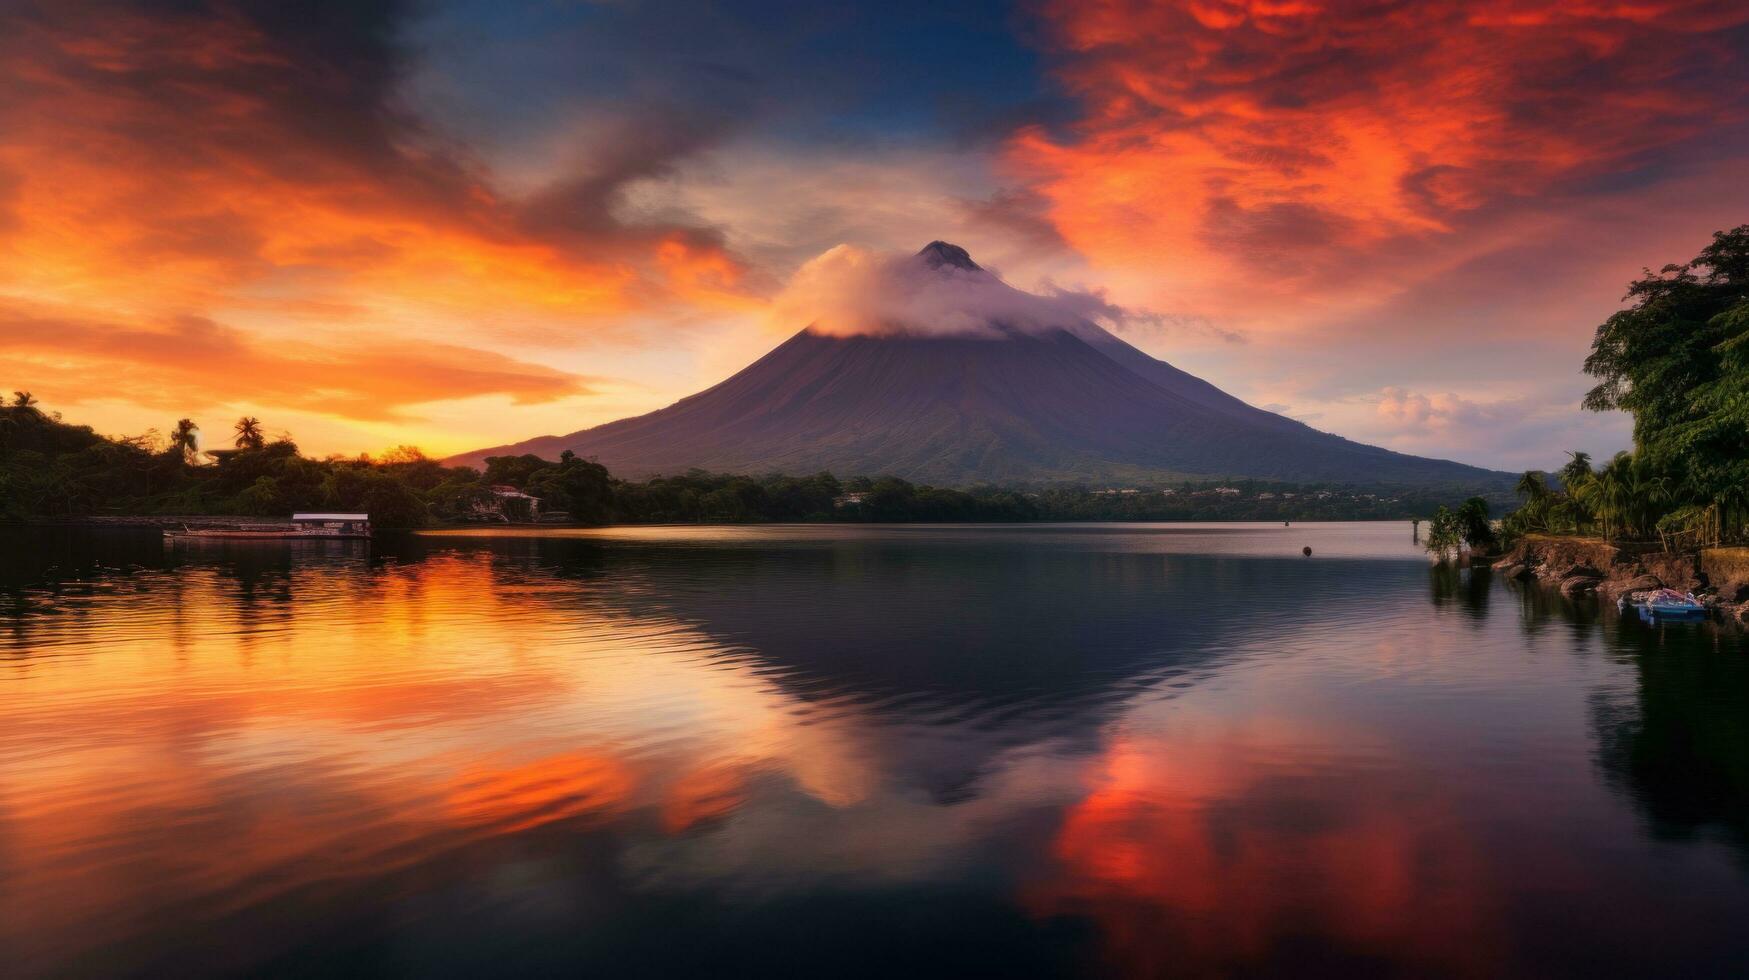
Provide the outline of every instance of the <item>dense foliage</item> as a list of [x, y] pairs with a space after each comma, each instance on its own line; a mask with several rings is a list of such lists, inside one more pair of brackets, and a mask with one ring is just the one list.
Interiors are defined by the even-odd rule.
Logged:
[[1749, 538], [1749, 224], [1719, 234], [1693, 261], [1646, 273], [1628, 288], [1629, 305], [1599, 326], [1584, 369], [1600, 381], [1585, 398], [1585, 408], [1597, 411], [1623, 409], [1633, 415], [1635, 451], [1620, 453], [1596, 469], [1585, 453], [1575, 453], [1559, 473], [1558, 488], [1541, 472], [1527, 472], [1517, 486], [1524, 505], [1505, 519], [1505, 532], [1598, 533], [1608, 539], [1659, 540], [1672, 549]]
[[1466, 547], [1476, 553], [1487, 553], [1495, 547], [1498, 540], [1490, 519], [1488, 502], [1480, 497], [1471, 497], [1456, 509], [1438, 506], [1430, 520], [1425, 548], [1441, 559], [1452, 557], [1462, 548]]
[[[0, 519], [111, 513], [283, 516], [294, 510], [326, 509], [368, 511], [384, 527], [421, 527], [433, 518], [433, 492], [455, 473], [413, 451], [399, 451], [381, 460], [302, 457], [290, 440], [267, 441], [256, 419], [241, 419], [236, 428], [235, 449], [196, 452], [197, 425], [184, 418], [166, 440], [155, 435], [110, 439], [41, 411], [27, 392], [18, 392], [12, 405], [0, 408]], [[211, 464], [198, 464], [202, 454], [213, 458]]]
[[831, 474], [744, 476], [695, 472], [637, 482], [615, 480], [602, 465], [566, 453], [556, 462], [531, 455], [492, 457], [485, 471], [445, 466], [408, 447], [378, 457], [307, 459], [289, 439], [269, 440], [256, 418], [241, 419], [231, 430], [231, 448], [199, 452], [199, 427], [190, 419], [180, 419], [169, 435], [111, 439], [43, 412], [30, 395], [20, 392], [11, 406], [0, 407], [0, 519], [109, 514], [221, 514], [280, 517], [296, 510], [366, 511], [381, 528], [503, 519], [506, 513], [499, 487], [538, 497], [543, 514], [585, 524], [792, 521], [1282, 520], [1398, 519], [1427, 512], [1444, 492], [1239, 481], [1228, 486], [1208, 482], [1125, 489], [1073, 486], [1027, 490], [982, 487], [960, 490], [920, 485], [892, 477], [839, 479]]

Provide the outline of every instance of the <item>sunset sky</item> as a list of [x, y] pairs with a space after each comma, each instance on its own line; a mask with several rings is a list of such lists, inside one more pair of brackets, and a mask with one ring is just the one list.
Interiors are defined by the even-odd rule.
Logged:
[[774, 301], [803, 262], [839, 244], [910, 252], [934, 238], [956, 242], [1019, 288], [1101, 293], [1110, 324], [1133, 343], [1250, 401], [1362, 441], [1499, 468], [1556, 467], [1570, 447], [1602, 455], [1627, 446], [1627, 420], [1578, 410], [1588, 339], [1641, 268], [1692, 257], [1715, 230], [1749, 222], [1749, 6], [1740, 0], [1420, 3], [1196, 0], [1180, 3], [814, 3], [174, 0], [0, 0], [0, 384], [111, 434], [135, 434], [192, 415], [216, 445], [243, 413], [319, 455], [415, 444], [436, 456], [586, 426], [660, 407], [721, 379], [805, 324], [782, 321]]

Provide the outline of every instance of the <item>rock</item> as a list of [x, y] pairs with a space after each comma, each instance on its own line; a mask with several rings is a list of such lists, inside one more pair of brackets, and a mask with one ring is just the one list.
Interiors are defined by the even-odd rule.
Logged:
[[1520, 581], [1530, 581], [1536, 579], [1536, 572], [1529, 566], [1516, 566], [1516, 571], [1511, 573], [1509, 577]]
[[1569, 598], [1574, 598], [1594, 592], [1601, 580], [1601, 576], [1577, 574], [1571, 574], [1561, 580], [1559, 588], [1562, 595]]
[[1698, 591], [1707, 584], [1707, 578], [1701, 571], [1698, 556], [1686, 553], [1654, 553], [1641, 556], [1641, 563], [1646, 571], [1657, 576], [1665, 586], [1681, 592]]
[[1567, 569], [1562, 579], [1578, 576], [1600, 579], [1604, 577], [1604, 573], [1593, 566], [1585, 564], [1577, 564]]
[[1512, 563], [1495, 566], [1504, 578], [1511, 580], [1520, 580], [1531, 575], [1523, 564]]
[[1723, 601], [1733, 603], [1749, 603], [1749, 581], [1733, 581], [1725, 583], [1718, 587], [1718, 594]]
[[1662, 588], [1664, 583], [1656, 576], [1649, 573], [1638, 575], [1623, 585], [1623, 591], [1631, 592], [1642, 591], [1650, 591]]

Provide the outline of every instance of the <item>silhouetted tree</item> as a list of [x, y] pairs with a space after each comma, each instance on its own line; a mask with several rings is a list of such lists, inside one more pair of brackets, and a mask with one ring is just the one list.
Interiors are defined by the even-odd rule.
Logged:
[[170, 436], [169, 452], [178, 459], [182, 465], [191, 465], [198, 455], [197, 435], [199, 428], [197, 424], [187, 417], [178, 420]]
[[236, 435], [235, 440], [235, 446], [239, 449], [262, 449], [265, 444], [265, 439], [258, 419], [246, 416], [238, 420], [234, 427]]

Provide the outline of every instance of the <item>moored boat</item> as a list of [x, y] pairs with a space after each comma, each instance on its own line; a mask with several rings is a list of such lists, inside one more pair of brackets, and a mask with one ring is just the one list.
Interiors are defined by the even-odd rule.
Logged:
[[180, 529], [168, 529], [163, 532], [165, 540], [273, 541], [307, 539], [368, 539], [371, 533], [369, 515], [360, 513], [294, 513], [288, 522], [241, 524], [229, 527], [204, 527], [192, 528], [185, 525]]
[[1704, 604], [1691, 593], [1683, 593], [1669, 588], [1661, 588], [1641, 595], [1636, 601], [1629, 602], [1624, 596], [1623, 603], [1634, 606], [1645, 621], [1700, 619], [1708, 614]]

